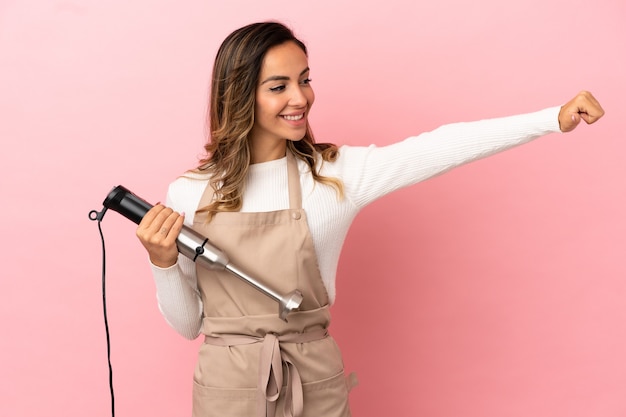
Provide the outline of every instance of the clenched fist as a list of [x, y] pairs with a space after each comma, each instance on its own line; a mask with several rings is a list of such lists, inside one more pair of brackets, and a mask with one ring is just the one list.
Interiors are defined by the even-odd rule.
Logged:
[[571, 100], [561, 107], [559, 114], [559, 125], [562, 132], [568, 132], [573, 130], [577, 127], [581, 120], [583, 120], [588, 124], [594, 123], [604, 115], [604, 111], [599, 103], [591, 93], [587, 91], [582, 91]]
[[185, 217], [160, 204], [157, 204], [145, 214], [136, 231], [136, 235], [148, 252], [151, 262], [158, 267], [165, 268], [172, 266], [177, 262], [178, 254], [178, 250], [176, 244], [176, 240], [182, 228]]

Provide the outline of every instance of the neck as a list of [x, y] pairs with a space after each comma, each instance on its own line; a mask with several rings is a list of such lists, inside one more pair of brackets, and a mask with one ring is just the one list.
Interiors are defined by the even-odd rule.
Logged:
[[250, 144], [251, 148], [251, 164], [261, 163], [270, 161], [282, 158], [286, 155], [286, 140], [282, 140], [273, 144], [267, 144], [264, 146], [259, 146], [252, 141]]

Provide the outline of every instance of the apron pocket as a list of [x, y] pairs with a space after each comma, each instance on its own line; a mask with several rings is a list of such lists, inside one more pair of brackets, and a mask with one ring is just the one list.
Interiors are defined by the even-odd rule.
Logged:
[[215, 388], [203, 386], [194, 380], [193, 385], [193, 400], [192, 417], [214, 417], [237, 416], [252, 416], [256, 415], [257, 395], [258, 392], [256, 388]]
[[303, 417], [317, 417], [321, 416], [328, 417], [347, 417], [351, 416], [348, 399], [349, 393], [348, 386], [344, 372], [342, 372], [334, 376], [323, 380], [303, 384], [303, 396], [304, 410]]

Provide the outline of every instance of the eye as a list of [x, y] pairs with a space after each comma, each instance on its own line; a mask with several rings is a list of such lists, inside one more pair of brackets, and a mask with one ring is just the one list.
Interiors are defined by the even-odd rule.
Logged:
[[309, 78], [305, 78], [307, 79], [303, 79], [300, 83], [304, 85], [308, 85], [310, 84], [312, 80]]
[[269, 90], [273, 92], [279, 92], [284, 90], [285, 89], [285, 85], [277, 85], [279, 86], [270, 87]]

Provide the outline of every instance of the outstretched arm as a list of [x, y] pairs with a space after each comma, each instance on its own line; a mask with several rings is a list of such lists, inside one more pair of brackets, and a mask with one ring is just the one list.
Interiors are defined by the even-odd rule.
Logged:
[[444, 125], [436, 129], [391, 145], [380, 147], [342, 147], [341, 152], [350, 163], [340, 167], [348, 197], [357, 207], [362, 207], [395, 190], [430, 178], [472, 161], [487, 157], [530, 141], [541, 136], [557, 131], [567, 132], [572, 130], [583, 120], [587, 123], [593, 123], [603, 116], [604, 111], [592, 94], [583, 90], [561, 107], [553, 107], [537, 112], [513, 116]]

